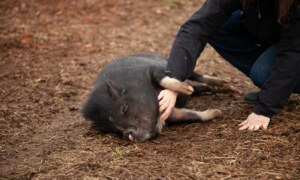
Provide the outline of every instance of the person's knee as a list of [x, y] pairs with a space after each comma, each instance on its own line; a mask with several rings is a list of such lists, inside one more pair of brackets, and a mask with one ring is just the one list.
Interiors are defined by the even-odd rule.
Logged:
[[268, 70], [266, 69], [262, 66], [256, 66], [252, 67], [252, 68], [250, 72], [250, 78], [254, 84], [255, 85], [258, 87], [262, 87], [264, 83], [267, 78], [268, 74]]
[[262, 87], [269, 74], [271, 71], [272, 67], [277, 55], [279, 47], [278, 48], [278, 44], [274, 44], [269, 47], [261, 54], [252, 67], [250, 73], [250, 77], [254, 84], [259, 87]]

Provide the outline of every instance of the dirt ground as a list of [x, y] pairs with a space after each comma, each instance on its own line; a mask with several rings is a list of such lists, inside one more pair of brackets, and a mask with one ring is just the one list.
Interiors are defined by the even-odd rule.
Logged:
[[[238, 94], [219, 94], [205, 95], [195, 98], [188, 104], [189, 108], [201, 110], [209, 108], [219, 108], [225, 112], [222, 116], [210, 122], [195, 124], [188, 124], [165, 127], [161, 135], [157, 139], [143, 143], [133, 144], [115, 135], [98, 133], [92, 128], [91, 123], [82, 118], [81, 109], [100, 69], [111, 60], [126, 55], [145, 53], [153, 53], [167, 56], [179, 27], [202, 3], [198, 0], [153, 0], [149, 1], [127, 0], [28, 0], [24, 1], [12, 0], [0, 0], [0, 179], [300, 179], [300, 96], [293, 95], [284, 111], [272, 119], [268, 130], [255, 132], [238, 132], [238, 124], [247, 117], [253, 106], [242, 102], [243, 96]], [[203, 73], [213, 75], [229, 81], [242, 91], [256, 90], [250, 80], [229, 65], [208, 46], [198, 61], [196, 71]]]

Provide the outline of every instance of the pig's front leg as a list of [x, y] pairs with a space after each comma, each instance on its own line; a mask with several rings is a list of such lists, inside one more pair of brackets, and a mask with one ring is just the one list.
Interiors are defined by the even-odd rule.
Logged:
[[194, 91], [193, 87], [184, 82], [182, 82], [174, 78], [171, 78], [167, 76], [165, 77], [161, 80], [159, 84], [163, 87], [167, 89], [172, 90], [176, 92], [182, 93], [187, 95], [191, 95]]
[[174, 78], [171, 78], [165, 74], [164, 70], [154, 66], [150, 66], [152, 67], [149, 67], [149, 71], [151, 79], [153, 80], [162, 87], [176, 92], [185, 94], [190, 95], [192, 94], [194, 90], [192, 86], [184, 82], [182, 82]]

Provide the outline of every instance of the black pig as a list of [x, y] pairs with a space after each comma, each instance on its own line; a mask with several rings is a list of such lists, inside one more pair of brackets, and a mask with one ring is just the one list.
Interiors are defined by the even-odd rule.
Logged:
[[83, 116], [87, 119], [92, 120], [98, 127], [107, 132], [119, 132], [127, 139], [133, 142], [141, 142], [155, 137], [161, 132], [164, 122], [159, 120], [159, 107], [157, 98], [159, 91], [165, 88], [178, 92], [179, 94], [176, 105], [166, 123], [187, 122], [197, 122], [209, 120], [216, 117], [222, 113], [217, 109], [210, 109], [202, 112], [181, 108], [185, 105], [188, 95], [195, 94], [212, 90], [211, 86], [224, 86], [224, 81], [208, 76], [195, 73], [191, 74], [190, 81], [181, 82], [173, 78], [168, 77], [165, 73], [166, 59], [156, 55], [136, 55], [122, 58], [107, 65], [103, 68], [98, 77], [95, 85], [86, 103], [83, 108]]

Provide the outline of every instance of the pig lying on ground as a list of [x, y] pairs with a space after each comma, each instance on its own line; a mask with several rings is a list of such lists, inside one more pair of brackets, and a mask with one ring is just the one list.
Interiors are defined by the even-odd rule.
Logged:
[[95, 85], [83, 109], [83, 116], [87, 119], [91, 120], [104, 131], [121, 133], [125, 138], [133, 142], [141, 142], [155, 137], [161, 133], [164, 122], [159, 120], [159, 108], [157, 96], [160, 91], [165, 88], [175, 91], [179, 93], [176, 105], [166, 123], [191, 122], [197, 122], [210, 120], [220, 115], [221, 111], [217, 109], [211, 109], [204, 111], [195, 111], [182, 108], [185, 104], [188, 98], [192, 93], [196, 95], [205, 92], [212, 91], [212, 86], [222, 86], [226, 83], [219, 79], [205, 75], [194, 73], [191, 75], [188, 81], [181, 82], [173, 78], [168, 77], [165, 73], [166, 59], [156, 55], [136, 55], [119, 59], [105, 66], [98, 77]]

